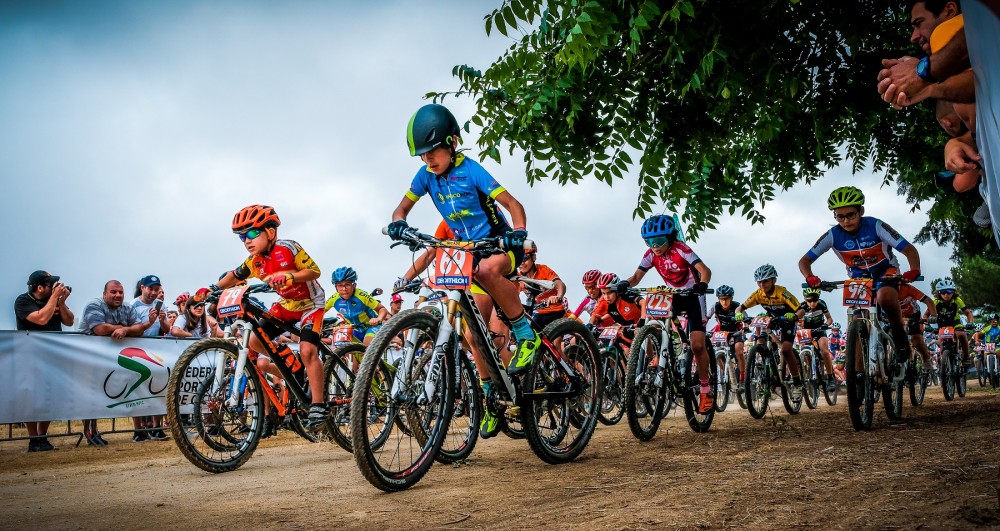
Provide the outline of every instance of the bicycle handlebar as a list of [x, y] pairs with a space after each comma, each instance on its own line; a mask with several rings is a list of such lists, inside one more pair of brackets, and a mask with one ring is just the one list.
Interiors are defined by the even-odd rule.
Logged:
[[[667, 293], [673, 295], [690, 295], [694, 294], [691, 288], [678, 288], [670, 287], [663, 285], [665, 286], [660, 286], [645, 288], [630, 288], [642, 293]], [[711, 288], [706, 289], [705, 294], [714, 294], [715, 290]]]
[[[508, 251], [503, 244], [503, 238], [499, 236], [466, 241], [454, 240], [443, 240], [427, 234], [420, 233], [415, 229], [411, 228], [404, 231], [400, 240], [393, 243], [392, 247], [402, 244], [410, 245], [412, 251], [422, 247], [443, 248], [453, 248], [471, 252], [494, 254], [501, 254]], [[525, 238], [523, 246], [525, 251], [531, 251], [535, 246], [534, 241]], [[388, 235], [388, 226], [382, 228], [382, 235]]]
[[[844, 285], [848, 281], [821, 281], [821, 282], [817, 289], [828, 292]], [[877, 280], [888, 280], [893, 281], [897, 280], [904, 283], [910, 283], [903, 279], [901, 275], [886, 275]], [[922, 275], [915, 278], [913, 282], [926, 280]], [[813, 287], [806, 283], [802, 283], [801, 288], [808, 288]]]

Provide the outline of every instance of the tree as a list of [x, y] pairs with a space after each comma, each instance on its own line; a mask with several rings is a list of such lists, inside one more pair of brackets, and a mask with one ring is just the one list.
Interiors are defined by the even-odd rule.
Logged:
[[[811, 182], [846, 159], [856, 172], [868, 164], [885, 173], [885, 181], [900, 180], [911, 202], [925, 200], [940, 192], [925, 187], [927, 177], [940, 168], [944, 137], [927, 105], [901, 113], [890, 110], [878, 97], [875, 87], [880, 58], [901, 56], [908, 43], [909, 18], [900, 2], [883, 0], [763, 0], [755, 2], [720, 0], [654, 1], [508, 0], [485, 17], [485, 30], [516, 38], [508, 50], [484, 71], [468, 65], [455, 66], [459, 90], [427, 94], [438, 101], [448, 95], [467, 94], [476, 98], [477, 110], [465, 127], [480, 126], [481, 157], [500, 161], [502, 151], [523, 150], [528, 182], [550, 178], [567, 185], [592, 176], [610, 185], [636, 167], [640, 188], [633, 216], [645, 215], [659, 201], [683, 213], [691, 236], [716, 225], [720, 215], [738, 213], [756, 223], [764, 220], [757, 209], [797, 182]], [[953, 237], [934, 224], [925, 237]], [[932, 209], [931, 222], [951, 219]]]
[[972, 256], [963, 260], [958, 267], [952, 268], [952, 277], [965, 302], [981, 314], [997, 314], [1000, 310], [1000, 265], [993, 261], [977, 256]]

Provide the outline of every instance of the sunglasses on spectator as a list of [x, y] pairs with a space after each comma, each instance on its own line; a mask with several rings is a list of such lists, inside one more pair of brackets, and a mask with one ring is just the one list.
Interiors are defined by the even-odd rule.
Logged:
[[250, 239], [254, 239], [258, 237], [263, 231], [263, 229], [251, 229], [239, 234], [239, 238], [244, 242]]
[[193, 309], [204, 308], [206, 303], [204, 302], [197, 302], [199, 303], [195, 303], [190, 307]]
[[954, 294], [954, 290], [948, 289], [946, 290], [942, 290], [941, 289], [940, 294], [945, 295], [945, 294], [950, 295]]
[[653, 248], [658, 247], [665, 245], [668, 241], [668, 236], [658, 236], [654, 237], [645, 239], [645, 242], [649, 248]]
[[845, 214], [834, 214], [834, 216], [837, 221], [849, 221], [854, 219], [859, 216], [859, 211], [855, 211]]

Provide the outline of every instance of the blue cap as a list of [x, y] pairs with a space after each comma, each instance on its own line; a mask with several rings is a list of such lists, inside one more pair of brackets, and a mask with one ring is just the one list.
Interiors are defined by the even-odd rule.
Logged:
[[158, 276], [154, 275], [148, 275], [143, 277], [140, 282], [143, 286], [150, 287], [154, 285], [162, 285], [162, 284]]

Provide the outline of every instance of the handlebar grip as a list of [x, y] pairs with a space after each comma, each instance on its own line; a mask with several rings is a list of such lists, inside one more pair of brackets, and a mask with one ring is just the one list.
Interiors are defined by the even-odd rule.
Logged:
[[388, 226], [386, 226], [381, 229], [381, 233], [384, 235], [388, 235]]
[[532, 249], [535, 245], [533, 241], [534, 240], [526, 239], [524, 240], [523, 249], [525, 251], [531, 251]]

